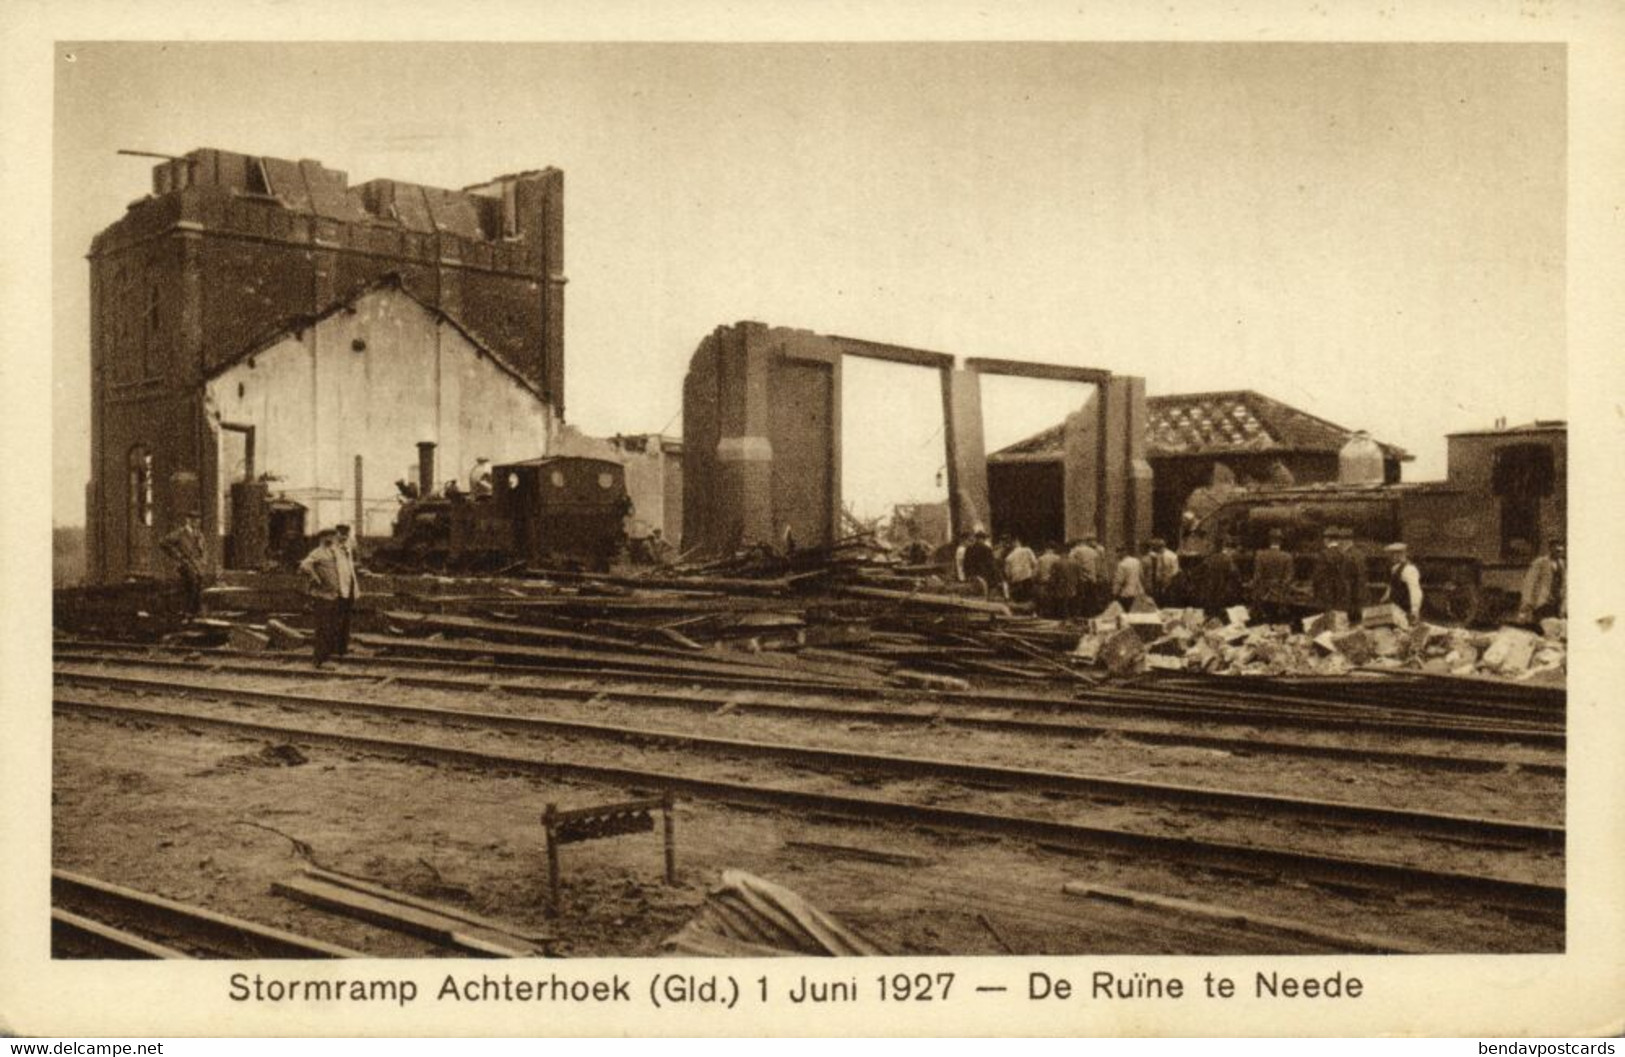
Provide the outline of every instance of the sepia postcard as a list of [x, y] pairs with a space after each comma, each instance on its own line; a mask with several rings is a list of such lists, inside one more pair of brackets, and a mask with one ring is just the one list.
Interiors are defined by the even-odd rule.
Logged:
[[16, 210], [4, 242], [6, 445], [14, 491], [3, 524], [0, 1032], [26, 1036], [506, 1035], [1607, 1036], [1625, 1031], [1625, 707], [1618, 701], [1620, 310], [1623, 14], [1614, 4], [1529, 1], [1324, 8], [1313, 3], [980, 10], [971, 5], [549, 8], [290, 4], [150, 13], [96, 3], [7, 7], [0, 172]]

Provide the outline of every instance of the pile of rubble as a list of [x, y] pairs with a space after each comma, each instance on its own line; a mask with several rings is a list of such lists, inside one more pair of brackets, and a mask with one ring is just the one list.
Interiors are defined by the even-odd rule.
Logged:
[[1508, 626], [1489, 633], [1422, 622], [1412, 626], [1403, 611], [1389, 603], [1365, 608], [1357, 627], [1341, 611], [1306, 618], [1298, 625], [1252, 625], [1246, 606], [1229, 607], [1223, 619], [1206, 617], [1201, 609], [1159, 609], [1149, 599], [1142, 599], [1128, 612], [1116, 603], [1090, 621], [1073, 654], [1118, 676], [1158, 669], [1244, 675], [1342, 675], [1358, 669], [1403, 669], [1461, 676], [1481, 676], [1562, 683], [1566, 672], [1566, 621], [1554, 618], [1541, 621], [1539, 632]]

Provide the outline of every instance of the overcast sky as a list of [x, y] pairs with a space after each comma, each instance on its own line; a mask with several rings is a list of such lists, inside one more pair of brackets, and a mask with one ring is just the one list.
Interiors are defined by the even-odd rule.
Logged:
[[[87, 250], [91, 237], [149, 189], [150, 160], [117, 157], [118, 147], [182, 153], [201, 146], [320, 161], [360, 182], [380, 176], [456, 188], [519, 169], [559, 166], [566, 177], [566, 383], [569, 421], [592, 434], [680, 429], [681, 380], [693, 347], [716, 325], [751, 319], [956, 353], [1078, 364], [1143, 375], [1152, 394], [1249, 387], [1417, 453], [1407, 478], [1441, 477], [1446, 432], [1564, 414], [1565, 63], [1561, 45], [390, 45], [59, 45], [54, 152], [54, 520], [81, 524], [88, 465]], [[900, 444], [926, 453], [895, 464], [903, 493], [930, 477], [939, 403], [899, 398], [889, 416]], [[1048, 401], [1017, 399], [992, 432], [1016, 438], [1060, 418]]]

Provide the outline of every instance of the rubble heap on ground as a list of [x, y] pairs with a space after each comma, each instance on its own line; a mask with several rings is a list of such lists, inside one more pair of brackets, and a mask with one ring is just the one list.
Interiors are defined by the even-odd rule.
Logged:
[[1090, 622], [1075, 648], [1075, 654], [1120, 676], [1154, 669], [1244, 675], [1344, 675], [1359, 669], [1394, 669], [1460, 676], [1482, 676], [1562, 683], [1566, 672], [1566, 621], [1555, 619], [1542, 620], [1539, 632], [1511, 626], [1485, 632], [1422, 622], [1413, 626], [1401, 609], [1387, 604], [1365, 608], [1360, 623], [1353, 626], [1345, 613], [1327, 613], [1302, 619], [1297, 626], [1251, 624], [1246, 606], [1230, 607], [1223, 619], [1206, 617], [1201, 609], [1159, 609], [1145, 599], [1129, 612], [1114, 603]]

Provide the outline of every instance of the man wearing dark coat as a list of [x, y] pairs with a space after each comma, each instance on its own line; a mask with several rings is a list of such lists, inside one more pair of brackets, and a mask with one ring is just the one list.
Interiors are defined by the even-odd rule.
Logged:
[[1253, 576], [1250, 586], [1250, 600], [1264, 623], [1275, 624], [1285, 620], [1294, 573], [1294, 562], [1292, 554], [1282, 549], [1283, 534], [1280, 529], [1271, 529], [1269, 536], [1269, 546], [1255, 553], [1253, 568]]
[[1195, 587], [1197, 596], [1207, 616], [1225, 619], [1225, 610], [1239, 602], [1242, 592], [1241, 578], [1235, 560], [1235, 549], [1233, 541], [1226, 540], [1218, 551], [1206, 557], [1198, 568]]
[[184, 593], [184, 613], [189, 620], [200, 614], [205, 560], [203, 537], [199, 528], [200, 516], [196, 509], [187, 512], [181, 525], [163, 537], [159, 547], [176, 562]]

